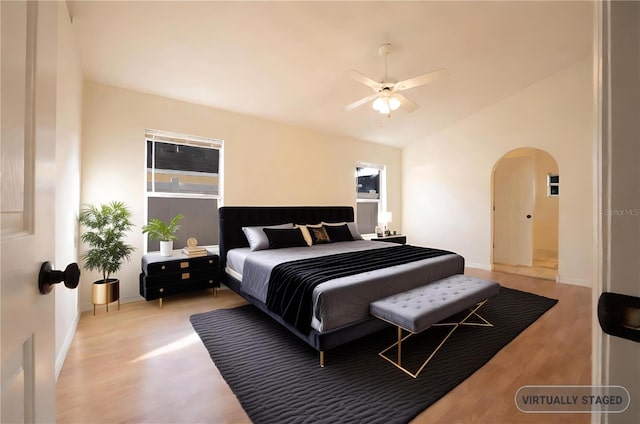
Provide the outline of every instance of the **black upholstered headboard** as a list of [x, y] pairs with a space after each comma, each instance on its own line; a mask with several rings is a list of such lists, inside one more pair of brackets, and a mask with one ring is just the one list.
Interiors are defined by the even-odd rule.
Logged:
[[221, 269], [222, 273], [226, 264], [226, 254], [228, 250], [239, 247], [248, 247], [248, 242], [241, 228], [245, 226], [272, 225], [287, 223], [304, 224], [316, 224], [322, 221], [327, 222], [349, 222], [354, 221], [354, 207], [346, 206], [226, 206], [219, 209], [219, 241]]

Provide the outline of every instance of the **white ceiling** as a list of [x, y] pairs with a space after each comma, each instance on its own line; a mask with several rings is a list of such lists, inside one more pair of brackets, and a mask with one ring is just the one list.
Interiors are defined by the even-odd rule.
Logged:
[[[71, 8], [85, 79], [332, 133], [395, 146], [405, 146], [480, 110], [586, 57], [591, 53], [592, 3], [579, 1], [561, 2], [394, 2], [118, 2], [74, 1]], [[397, 111], [390, 118], [377, 114], [369, 104], [347, 113], [344, 106], [371, 93], [371, 89], [347, 77], [345, 71], [355, 69], [379, 81], [384, 75], [384, 59], [377, 54], [378, 46], [387, 42], [393, 43], [394, 51], [389, 57], [389, 74], [401, 81], [441, 67], [448, 68], [449, 78], [403, 92], [422, 107], [413, 113]]]

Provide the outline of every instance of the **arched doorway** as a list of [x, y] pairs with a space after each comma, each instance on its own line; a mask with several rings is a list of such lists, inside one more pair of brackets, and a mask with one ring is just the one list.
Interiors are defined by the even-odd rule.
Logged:
[[506, 154], [495, 163], [492, 174], [493, 235], [492, 268], [496, 270], [542, 278], [556, 280], [558, 263], [559, 180], [558, 162], [548, 153], [537, 148], [518, 148]]

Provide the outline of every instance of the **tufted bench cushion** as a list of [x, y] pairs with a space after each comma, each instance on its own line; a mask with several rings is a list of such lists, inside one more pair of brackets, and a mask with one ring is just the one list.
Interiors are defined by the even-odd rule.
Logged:
[[420, 287], [373, 302], [370, 306], [370, 311], [372, 315], [399, 326], [413, 333], [418, 333], [441, 321], [499, 293], [500, 285], [496, 282], [485, 280], [475, 277], [457, 274]]

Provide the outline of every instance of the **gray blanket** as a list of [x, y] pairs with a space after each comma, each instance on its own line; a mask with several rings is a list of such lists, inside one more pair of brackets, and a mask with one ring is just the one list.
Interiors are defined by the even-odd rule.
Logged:
[[[342, 278], [332, 280], [318, 285], [313, 291], [314, 315], [311, 327], [320, 332], [325, 332], [347, 324], [369, 318], [369, 304], [373, 301], [441, 279], [448, 276], [464, 272], [464, 259], [459, 255], [451, 254]], [[373, 249], [393, 248], [400, 245], [368, 241], [354, 241], [304, 247], [255, 251], [247, 254], [242, 269], [242, 290], [264, 303], [267, 295], [269, 276], [274, 266], [283, 262], [345, 252]]]

